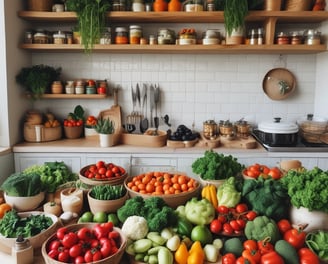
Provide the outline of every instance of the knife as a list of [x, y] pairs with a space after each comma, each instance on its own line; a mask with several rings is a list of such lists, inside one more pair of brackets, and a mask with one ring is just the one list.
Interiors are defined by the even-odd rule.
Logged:
[[150, 86], [149, 90], [150, 104], [150, 115], [151, 127], [155, 126], [154, 125], [153, 120], [153, 112], [155, 105], [155, 94], [154, 87], [151, 83]]
[[139, 108], [138, 114], [140, 114], [141, 109], [141, 105], [140, 92], [139, 84], [137, 82], [136, 87], [136, 96]]

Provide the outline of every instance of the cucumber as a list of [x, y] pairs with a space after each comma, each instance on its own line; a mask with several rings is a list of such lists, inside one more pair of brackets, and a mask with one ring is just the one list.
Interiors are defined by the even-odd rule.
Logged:
[[134, 247], [133, 248], [135, 253], [144, 253], [148, 251], [152, 246], [152, 241], [149, 239], [146, 238], [138, 240], [133, 243]]
[[295, 248], [285, 240], [278, 240], [275, 244], [275, 250], [284, 260], [286, 264], [299, 264], [299, 257], [297, 252]]
[[147, 234], [147, 238], [151, 240], [158, 245], [164, 245], [166, 243], [167, 239], [163, 238], [158, 232], [150, 232]]

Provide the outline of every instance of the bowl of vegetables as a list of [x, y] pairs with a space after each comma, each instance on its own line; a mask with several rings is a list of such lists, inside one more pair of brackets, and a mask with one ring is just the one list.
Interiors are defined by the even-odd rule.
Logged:
[[161, 197], [168, 205], [174, 208], [185, 203], [185, 202], [199, 194], [201, 186], [197, 180], [186, 175], [182, 173], [164, 172], [147, 172], [133, 177], [129, 177], [125, 180], [124, 184], [128, 192], [130, 197], [142, 196], [145, 199], [155, 196]]
[[45, 197], [45, 193], [43, 192], [39, 192], [38, 194], [31, 196], [25, 196], [27, 197], [21, 196], [12, 196], [5, 192], [4, 194], [4, 198], [7, 204], [8, 203], [13, 208], [18, 211], [30, 211], [36, 209], [41, 203], [44, 199]]
[[12, 210], [6, 213], [0, 222], [0, 242], [5, 250], [10, 254], [12, 246], [14, 246], [16, 240], [19, 234], [22, 234], [24, 238], [27, 238], [30, 242], [34, 249], [41, 247], [43, 242], [57, 229], [58, 221], [57, 216], [39, 211], [19, 212]]
[[97, 163], [88, 165], [84, 167], [80, 170], [79, 177], [82, 182], [90, 186], [107, 184], [112, 185], [118, 185], [123, 183], [127, 176], [127, 172], [124, 168], [113, 163], [106, 163], [103, 161], [98, 161]]
[[[42, 255], [46, 264], [75, 263], [86, 263], [103, 264], [107, 263], [116, 264], [120, 264], [126, 247], [127, 241], [120, 228], [114, 227], [111, 222], [101, 224], [97, 223], [92, 223], [74, 224], [66, 226], [60, 228], [43, 243], [41, 250]], [[66, 254], [56, 254], [51, 250], [51, 246], [58, 243], [65, 253]], [[94, 244], [99, 244], [95, 247], [92, 247], [91, 243], [85, 243], [85, 237], [91, 237]]]
[[87, 196], [90, 209], [93, 214], [100, 212], [112, 213], [117, 211], [117, 209], [121, 207], [125, 202], [128, 198], [128, 193], [126, 189], [123, 185], [96, 185], [89, 190]]

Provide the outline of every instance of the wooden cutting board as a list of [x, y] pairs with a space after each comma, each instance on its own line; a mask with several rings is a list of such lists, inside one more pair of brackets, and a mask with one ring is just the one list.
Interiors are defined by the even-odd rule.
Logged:
[[251, 149], [257, 148], [258, 147], [258, 143], [253, 136], [249, 136], [246, 138], [241, 138], [237, 137], [233, 139], [228, 139], [227, 137], [221, 136], [220, 135], [220, 139], [221, 145], [222, 147], [231, 148]]

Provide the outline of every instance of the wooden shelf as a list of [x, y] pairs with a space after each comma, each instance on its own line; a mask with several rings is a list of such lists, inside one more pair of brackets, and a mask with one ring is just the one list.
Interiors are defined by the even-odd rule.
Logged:
[[[140, 54], [193, 54], [197, 53], [206, 54], [272, 54], [312, 54], [326, 51], [326, 45], [200, 45], [202, 44], [194, 45], [125, 45], [111, 44], [109, 45], [96, 45], [92, 51], [94, 53], [109, 53]], [[27, 50], [42, 52], [84, 52], [84, 47], [77, 44], [67, 45], [69, 44], [21, 44], [20, 48]]]
[[[197, 23], [223, 23], [224, 21], [223, 11], [216, 11], [210, 12], [206, 11], [200, 12], [132, 12], [128, 11], [124, 12], [116, 12], [109, 12], [107, 15], [108, 20], [114, 23], [123, 22], [128, 23], [132, 22], [137, 23], [184, 23], [188, 22]], [[275, 18], [279, 21], [283, 22], [304, 23], [319, 23], [328, 19], [328, 11], [302, 11], [298, 12], [286, 11], [250, 11], [245, 21], [264, 21], [269, 18]], [[18, 16], [23, 19], [27, 20], [36, 21], [59, 22], [70, 22], [77, 21], [77, 17], [75, 12], [48, 12], [26, 11], [19, 11]]]
[[40, 97], [43, 99], [104, 99], [108, 97], [108, 95], [96, 94], [44, 94]]

